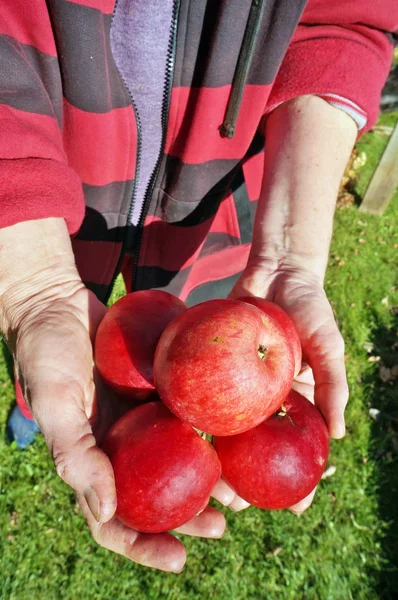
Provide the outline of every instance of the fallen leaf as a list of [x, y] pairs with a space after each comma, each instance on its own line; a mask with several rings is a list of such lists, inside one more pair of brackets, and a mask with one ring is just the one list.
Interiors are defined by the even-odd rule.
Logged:
[[367, 360], [368, 362], [372, 363], [379, 362], [381, 360], [380, 356], [369, 356]]
[[361, 168], [366, 164], [367, 158], [366, 154], [365, 152], [361, 152], [354, 160], [352, 164], [352, 165], [355, 170], [359, 170]]
[[373, 343], [369, 342], [365, 342], [363, 345], [363, 349], [364, 348], [366, 352], [371, 353], [374, 348], [374, 347]]
[[338, 468], [334, 465], [332, 465], [326, 469], [322, 475], [321, 479], [324, 480], [333, 476], [335, 473], [337, 469]]
[[381, 414], [381, 411], [378, 409], [374, 408], [370, 408], [369, 411], [369, 415], [372, 419], [376, 421], [380, 418]]

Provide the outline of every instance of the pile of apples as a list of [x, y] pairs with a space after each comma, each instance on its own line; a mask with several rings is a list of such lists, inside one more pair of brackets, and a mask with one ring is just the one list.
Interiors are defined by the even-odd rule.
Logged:
[[[156, 533], [175, 529], [192, 519], [206, 507], [211, 493], [221, 475], [241, 497], [251, 504], [264, 509], [282, 509], [297, 503], [309, 494], [321, 478], [329, 453], [328, 431], [322, 415], [310, 401], [291, 389], [293, 379], [301, 367], [301, 349], [299, 337], [289, 316], [277, 305], [257, 297], [210, 300], [189, 308], [175, 296], [162, 291], [136, 291], [123, 297], [110, 308], [100, 325], [95, 339], [95, 362], [104, 381], [118, 394], [130, 400], [133, 406], [108, 432], [103, 447], [113, 465], [117, 494], [117, 516], [123, 523], [141, 532]], [[204, 433], [213, 435], [211, 444]]]

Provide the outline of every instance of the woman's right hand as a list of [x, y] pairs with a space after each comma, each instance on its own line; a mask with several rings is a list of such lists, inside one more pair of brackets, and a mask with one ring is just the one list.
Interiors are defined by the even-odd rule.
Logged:
[[[23, 223], [0, 231], [0, 271], [2, 275], [0, 286], [0, 327], [14, 356], [17, 375], [22, 387], [26, 401], [45, 438], [60, 477], [73, 488], [94, 539], [102, 546], [143, 565], [174, 572], [182, 571], [185, 561], [185, 550], [183, 544], [169, 533], [152, 535], [139, 533], [123, 525], [115, 515], [116, 505], [116, 493], [113, 471], [109, 460], [100, 447], [104, 435], [116, 419], [129, 407], [114, 397], [101, 383], [95, 373], [92, 346], [96, 330], [107, 308], [82, 284], [75, 266], [67, 229], [62, 220]], [[225, 518], [216, 509], [208, 507], [199, 516], [179, 529], [182, 534], [220, 538], [225, 530]], [[221, 484], [217, 486], [214, 495], [225, 504], [233, 502], [235, 495], [228, 487]], [[43, 248], [39, 240], [44, 240], [47, 247]], [[52, 251], [57, 248], [56, 257]]]

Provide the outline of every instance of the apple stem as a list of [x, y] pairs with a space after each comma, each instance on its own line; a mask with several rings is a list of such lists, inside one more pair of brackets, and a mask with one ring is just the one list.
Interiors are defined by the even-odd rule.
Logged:
[[193, 427], [200, 437], [205, 440], [208, 440], [209, 438], [208, 434], [194, 427]]
[[268, 353], [267, 347], [263, 345], [259, 345], [258, 350], [258, 356], [259, 356], [261, 360], [265, 360], [266, 357]]
[[282, 405], [277, 413], [277, 416], [284, 417], [286, 417], [287, 413], [286, 407], [283, 405]]

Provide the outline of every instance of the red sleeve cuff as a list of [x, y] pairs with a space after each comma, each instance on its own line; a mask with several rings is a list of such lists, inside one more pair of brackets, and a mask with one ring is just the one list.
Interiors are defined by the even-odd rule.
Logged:
[[322, 96], [330, 94], [334, 94], [347, 99], [357, 105], [367, 117], [367, 123], [361, 134], [372, 127], [378, 117], [381, 91], [388, 74], [392, 52], [392, 47], [385, 52], [388, 56], [380, 55], [367, 45], [355, 40], [346, 39], [339, 37], [304, 39], [293, 43], [288, 50], [276, 79], [267, 104], [266, 113], [274, 109], [277, 105], [296, 97], [309, 94]]
[[70, 235], [76, 234], [80, 227], [84, 217], [85, 205], [81, 182], [73, 170], [64, 164], [53, 160], [44, 159], [26, 158], [27, 159], [0, 160], [0, 228], [8, 227], [20, 222], [53, 217], [65, 219]]

